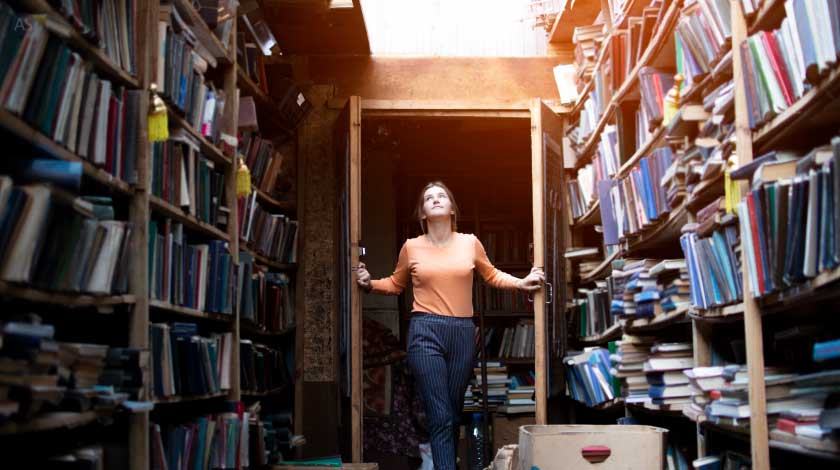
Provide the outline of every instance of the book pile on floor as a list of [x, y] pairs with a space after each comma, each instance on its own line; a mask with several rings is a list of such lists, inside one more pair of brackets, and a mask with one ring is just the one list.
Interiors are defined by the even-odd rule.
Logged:
[[691, 343], [656, 343], [651, 349], [651, 353], [643, 367], [649, 386], [648, 394], [651, 402], [644, 405], [652, 409], [672, 411], [679, 411], [691, 405], [691, 388], [687, 377], [682, 371], [694, 367], [694, 361]]
[[622, 381], [622, 393], [627, 404], [643, 404], [651, 401], [648, 394], [649, 386], [644, 369], [644, 365], [650, 355], [650, 350], [655, 339], [624, 334], [620, 341], [616, 341], [616, 352], [611, 355], [612, 365], [611, 374]]

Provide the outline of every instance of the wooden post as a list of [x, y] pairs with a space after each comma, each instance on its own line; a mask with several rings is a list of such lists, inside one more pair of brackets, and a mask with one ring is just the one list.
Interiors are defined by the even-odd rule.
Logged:
[[[744, 323], [747, 363], [749, 379], [750, 426], [752, 468], [756, 470], [769, 470], [770, 464], [765, 389], [762, 320], [759, 307], [749, 288], [750, 284], [747, 266], [748, 261], [746, 252], [742, 250], [742, 266], [744, 306]], [[746, 21], [738, 0], [731, 0], [733, 63], [733, 77], [735, 88], [735, 120], [737, 153], [740, 166], [752, 161], [752, 136], [747, 113], [746, 91], [743, 79], [744, 67], [739, 47], [747, 36]], [[746, 188], [742, 184], [741, 192]]]
[[[362, 463], [362, 434], [363, 430], [362, 387], [362, 372], [363, 362], [362, 339], [362, 315], [361, 292], [356, 282], [351, 282], [351, 373], [352, 377], [351, 390], [351, 419], [352, 463]], [[350, 266], [358, 266], [361, 234], [361, 99], [357, 96], [351, 96], [349, 100], [349, 128], [350, 160], [349, 164], [350, 182], [349, 208], [350, 212]]]
[[[533, 252], [533, 266], [544, 268], [545, 253], [544, 226], [544, 218], [545, 196], [543, 189], [544, 176], [543, 171], [543, 147], [541, 103], [539, 99], [533, 99], [530, 104], [531, 120], [531, 143], [532, 205], [532, 210], [534, 241]], [[547, 415], [546, 346], [545, 330], [546, 318], [545, 292], [542, 288], [534, 294], [535, 364], [536, 424], [547, 424]]]

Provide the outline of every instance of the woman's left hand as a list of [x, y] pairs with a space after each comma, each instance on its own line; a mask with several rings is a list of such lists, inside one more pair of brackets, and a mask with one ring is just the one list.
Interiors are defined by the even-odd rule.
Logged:
[[525, 278], [521, 279], [517, 282], [517, 289], [527, 292], [534, 292], [540, 289], [545, 281], [545, 275], [542, 269], [537, 267], [533, 267], [530, 273]]

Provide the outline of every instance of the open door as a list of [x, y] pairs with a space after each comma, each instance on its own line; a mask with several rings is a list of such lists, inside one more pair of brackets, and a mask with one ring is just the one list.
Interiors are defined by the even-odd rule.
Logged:
[[547, 424], [547, 400], [549, 393], [556, 393], [564, 388], [564, 378], [562, 372], [553, 374], [564, 352], [565, 330], [566, 281], [564, 256], [565, 252], [565, 237], [568, 221], [562, 206], [564, 185], [562, 138], [563, 134], [563, 120], [559, 117], [539, 99], [533, 99], [530, 106], [531, 118], [532, 174], [533, 248], [534, 266], [543, 268], [546, 275], [546, 287], [537, 293], [534, 300], [535, 326], [536, 424]]
[[343, 364], [342, 370], [346, 373], [343, 379], [344, 390], [350, 394], [350, 422], [352, 463], [360, 463], [362, 458], [362, 430], [363, 420], [362, 397], [362, 294], [355, 281], [354, 269], [358, 266], [362, 249], [359, 242], [361, 235], [361, 99], [357, 96], [351, 96], [336, 123], [335, 136], [335, 148], [339, 158], [339, 225], [341, 232], [339, 239], [339, 269], [341, 273], [339, 286], [340, 348]]

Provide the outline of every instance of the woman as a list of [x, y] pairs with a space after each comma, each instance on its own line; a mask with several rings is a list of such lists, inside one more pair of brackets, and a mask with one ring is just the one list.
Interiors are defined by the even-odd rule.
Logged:
[[357, 269], [357, 283], [364, 291], [398, 296], [411, 280], [414, 291], [414, 302], [408, 336], [408, 360], [425, 405], [431, 438], [432, 454], [436, 470], [455, 470], [459, 424], [466, 387], [474, 367], [475, 332], [472, 296], [473, 270], [477, 271], [488, 284], [498, 288], [531, 292], [538, 290], [544, 281], [542, 269], [533, 268], [527, 277], [520, 279], [498, 270], [491, 264], [481, 243], [474, 235], [457, 233], [458, 207], [451, 192], [442, 182], [431, 182], [421, 192], [416, 211], [424, 235], [407, 240], [401, 249], [396, 269], [390, 277], [373, 281], [362, 262]]

